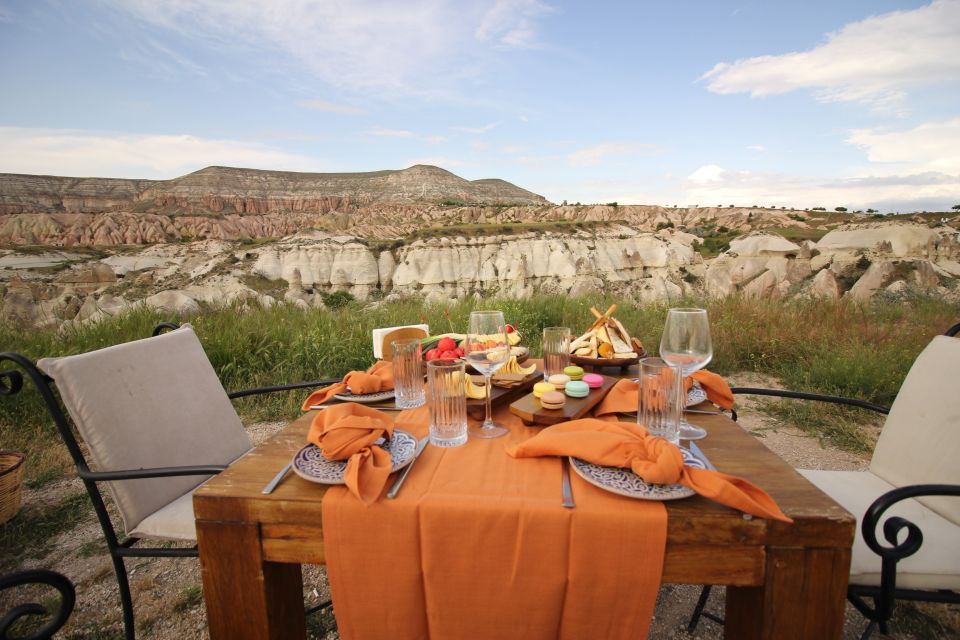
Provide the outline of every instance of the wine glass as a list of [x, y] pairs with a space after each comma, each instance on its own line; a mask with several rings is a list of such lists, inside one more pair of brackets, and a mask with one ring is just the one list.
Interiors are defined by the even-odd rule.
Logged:
[[[670, 364], [681, 367], [684, 378], [706, 366], [712, 358], [713, 353], [709, 323], [706, 309], [675, 308], [669, 310], [660, 345], [660, 357]], [[680, 439], [685, 440], [703, 439], [707, 434], [704, 429], [689, 424], [683, 417], [683, 412], [686, 402], [686, 394], [683, 385], [679, 385], [678, 400], [678, 409], [680, 413]]]
[[507, 363], [511, 354], [507, 339], [503, 313], [499, 311], [473, 311], [470, 316], [465, 348], [465, 360], [484, 376], [486, 393], [486, 417], [481, 427], [471, 430], [471, 435], [481, 438], [496, 438], [506, 434], [508, 429], [493, 422], [491, 405], [492, 375]]

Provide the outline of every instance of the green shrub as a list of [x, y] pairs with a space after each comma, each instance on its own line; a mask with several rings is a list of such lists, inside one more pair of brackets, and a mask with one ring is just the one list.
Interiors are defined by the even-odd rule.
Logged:
[[345, 291], [336, 291], [328, 294], [322, 294], [322, 300], [327, 307], [331, 309], [341, 309], [357, 301], [354, 296], [349, 292]]

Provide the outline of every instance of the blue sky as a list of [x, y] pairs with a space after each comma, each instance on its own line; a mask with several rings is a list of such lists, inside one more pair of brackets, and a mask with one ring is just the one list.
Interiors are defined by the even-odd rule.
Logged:
[[169, 179], [213, 164], [304, 171], [369, 171], [429, 162], [469, 179], [501, 177], [555, 201], [699, 205], [841, 206], [889, 210], [944, 209], [960, 202], [960, 0], [926, 2], [856, 1], [548, 2], [544, 0], [273, 0], [0, 0], [0, 172]]

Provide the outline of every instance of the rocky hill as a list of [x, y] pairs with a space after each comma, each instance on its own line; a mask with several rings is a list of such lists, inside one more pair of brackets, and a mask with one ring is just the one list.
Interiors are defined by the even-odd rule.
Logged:
[[495, 205], [540, 204], [547, 203], [543, 197], [499, 179], [466, 180], [436, 166], [416, 165], [406, 169], [358, 173], [310, 173], [270, 171], [212, 166], [172, 180], [131, 180], [104, 178], [76, 178], [11, 174], [0, 174], [0, 214], [86, 214], [121, 211], [137, 213], [182, 214], [262, 214], [300, 212], [323, 213], [374, 204], [422, 204], [451, 202]]
[[889, 217], [838, 212], [726, 207], [671, 208], [643, 205], [552, 205], [536, 195], [499, 180], [467, 181], [436, 167], [416, 166], [406, 170], [351, 174], [310, 174], [210, 168], [168, 182], [2, 175], [0, 185], [0, 315], [27, 324], [44, 326], [89, 321], [144, 304], [182, 315], [240, 300], [319, 307], [331, 292], [346, 291], [362, 302], [410, 295], [444, 301], [476, 294], [524, 295], [538, 291], [577, 295], [599, 290], [645, 300], [736, 294], [763, 297], [817, 296], [863, 300], [876, 295], [904, 296], [919, 292], [960, 300], [960, 216], [952, 213]]

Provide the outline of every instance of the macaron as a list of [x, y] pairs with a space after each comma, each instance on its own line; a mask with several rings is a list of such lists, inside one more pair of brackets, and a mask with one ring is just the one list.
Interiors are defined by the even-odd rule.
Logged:
[[565, 368], [563, 372], [566, 375], [570, 377], [570, 379], [576, 381], [581, 379], [584, 375], [584, 371], [582, 367], [573, 365], [570, 365]]
[[575, 380], [568, 383], [565, 388], [566, 395], [575, 398], [579, 398], [586, 397], [589, 393], [589, 387], [584, 381]]
[[542, 408], [550, 410], [561, 409], [565, 404], [565, 396], [558, 391], [547, 391], [541, 396], [540, 400]]
[[534, 385], [533, 390], [533, 394], [535, 398], [541, 398], [544, 393], [551, 392], [556, 390], [555, 386], [549, 383], [545, 382], [539, 382]]
[[561, 373], [562, 374], [557, 374], [551, 375], [547, 381], [555, 386], [558, 391], [560, 391], [564, 389], [566, 385], [571, 380], [569, 376]]
[[582, 376], [582, 382], [586, 383], [588, 387], [592, 389], [602, 387], [604, 379], [601, 375], [593, 373], [589, 373]]

